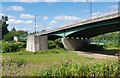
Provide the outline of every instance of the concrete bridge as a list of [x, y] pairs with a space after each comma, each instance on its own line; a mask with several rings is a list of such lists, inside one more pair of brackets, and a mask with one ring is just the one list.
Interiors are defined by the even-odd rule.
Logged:
[[70, 24], [54, 30], [41, 32], [39, 33], [37, 33], [33, 35], [29, 35], [28, 37], [26, 50], [29, 51], [34, 51], [32, 52], [43, 50], [47, 50], [48, 48], [48, 39], [51, 39], [62, 38], [62, 42], [64, 46], [67, 50], [72, 50], [70, 51], [77, 50], [83, 46], [86, 45], [90, 44], [89, 43], [89, 39], [96, 36], [107, 33], [111, 32], [120, 31], [120, 14], [118, 11], [117, 13], [113, 13], [106, 15], [95, 18], [90, 19], [78, 22], [79, 23]]

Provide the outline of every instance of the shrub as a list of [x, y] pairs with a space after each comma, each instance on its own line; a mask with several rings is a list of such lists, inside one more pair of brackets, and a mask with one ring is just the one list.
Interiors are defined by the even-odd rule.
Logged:
[[48, 48], [51, 49], [55, 48], [59, 48], [59, 49], [64, 47], [62, 43], [61, 44], [61, 39], [59, 38], [57, 39], [53, 41], [54, 40], [49, 40], [48, 43]]
[[48, 42], [48, 48], [51, 49], [56, 48], [56, 43], [54, 41], [50, 40]]
[[17, 47], [18, 45], [18, 48], [22, 49], [20, 48], [25, 48], [26, 47], [26, 43], [22, 42], [16, 42], [14, 43]]
[[10, 52], [11, 51], [10, 44], [6, 42], [7, 43], [3, 43], [2, 46], [2, 51], [3, 53]]
[[7, 41], [13, 41], [13, 38], [16, 34], [16, 32], [9, 32], [9, 33], [5, 35], [4, 40]]
[[21, 50], [21, 49], [26, 47], [26, 44], [22, 42], [3, 42], [2, 47], [2, 51], [3, 53], [12, 52], [16, 52]]
[[118, 42], [108, 41], [105, 45], [104, 47], [106, 48], [110, 48], [117, 47], [118, 48], [119, 47]]
[[61, 38], [59, 38], [55, 40], [56, 45], [57, 43], [56, 48], [64, 48], [64, 47], [61, 41]]

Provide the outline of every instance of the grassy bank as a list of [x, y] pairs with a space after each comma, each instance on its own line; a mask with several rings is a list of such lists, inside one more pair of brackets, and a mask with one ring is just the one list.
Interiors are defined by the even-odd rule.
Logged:
[[[111, 60], [99, 59], [89, 58], [80, 56], [75, 53], [66, 51], [61, 49], [53, 49], [51, 50], [38, 52], [36, 53], [32, 53], [24, 51], [17, 52], [13, 53], [3, 53], [3, 63], [2, 61], [3, 69], [3, 76], [32, 76], [38, 76], [45, 75], [45, 70], [47, 73], [50, 69], [54, 69], [52, 71], [54, 71], [57, 67], [59, 72], [59, 65], [60, 67], [63, 63], [63, 65], [69, 62], [70, 63], [68, 67], [71, 66], [70, 68], [71, 70], [71, 67], [74, 67], [74, 65], [80, 66], [80, 68], [83, 64], [83, 66], [94, 66], [98, 65], [102, 66], [105, 65], [110, 66], [114, 65], [117, 66], [117, 61], [118, 61], [117, 59]], [[73, 75], [73, 76], [77, 73], [75, 73], [71, 75]], [[55, 75], [54, 73], [50, 75]], [[114, 69], [114, 70], [118, 70], [116, 69], [118, 68]], [[69, 69], [65, 69], [66, 71]], [[78, 70], [77, 67], [76, 70]], [[91, 68], [93, 67], [89, 67]], [[80, 72], [79, 70], [78, 72]], [[79, 75], [78, 73], [77, 75]]]

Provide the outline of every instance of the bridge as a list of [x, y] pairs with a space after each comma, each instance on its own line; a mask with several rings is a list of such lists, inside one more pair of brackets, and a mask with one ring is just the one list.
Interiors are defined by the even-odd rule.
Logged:
[[114, 12], [116, 13], [112, 13], [105, 15], [94, 18], [92, 18], [85, 20], [72, 24], [66, 25], [54, 30], [41, 32], [31, 35], [28, 36], [27, 45], [26, 49], [28, 50], [26, 51], [34, 51], [32, 52], [43, 50], [47, 50], [48, 48], [48, 39], [51, 39], [62, 38], [62, 42], [64, 46], [67, 50], [72, 50], [70, 51], [77, 50], [83, 46], [84, 45], [88, 45], [90, 41], [89, 40], [90, 38], [103, 34], [116, 31], [120, 31], [120, 13], [118, 12]]

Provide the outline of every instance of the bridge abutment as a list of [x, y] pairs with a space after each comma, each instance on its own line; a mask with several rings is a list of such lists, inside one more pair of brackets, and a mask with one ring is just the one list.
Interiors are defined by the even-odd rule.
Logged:
[[48, 40], [47, 36], [41, 36], [33, 35], [29, 35], [27, 41], [27, 45], [26, 50], [28, 51], [35, 52], [43, 50], [48, 50]]
[[62, 42], [65, 48], [69, 51], [73, 51], [82, 49], [83, 47], [90, 44], [90, 40], [82, 39], [76, 39], [66, 38], [62, 38]]

